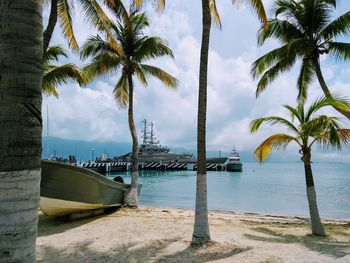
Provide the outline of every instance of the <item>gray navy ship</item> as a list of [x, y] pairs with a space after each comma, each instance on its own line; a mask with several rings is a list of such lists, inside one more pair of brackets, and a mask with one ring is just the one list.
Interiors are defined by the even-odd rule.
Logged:
[[[142, 122], [142, 127], [141, 134], [142, 132], [141, 140], [142, 142], [139, 148], [139, 163], [145, 162], [149, 162], [168, 163], [172, 162], [185, 163], [192, 163], [196, 162], [196, 158], [193, 157], [193, 154], [187, 153], [179, 153], [171, 152], [169, 148], [165, 146], [162, 146], [156, 138], [154, 131], [154, 125], [151, 121], [149, 124], [145, 118]], [[119, 157], [119, 159], [123, 159], [123, 161], [130, 162], [131, 160], [131, 153], [127, 154]]]

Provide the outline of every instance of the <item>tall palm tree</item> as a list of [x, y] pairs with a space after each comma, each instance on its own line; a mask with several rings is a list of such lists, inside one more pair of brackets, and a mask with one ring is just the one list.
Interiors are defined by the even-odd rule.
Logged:
[[57, 88], [59, 85], [66, 84], [70, 81], [75, 81], [81, 86], [85, 85], [89, 80], [87, 74], [77, 66], [75, 64], [53, 65], [52, 62], [56, 61], [57, 63], [59, 56], [68, 57], [66, 51], [59, 46], [53, 46], [48, 48], [46, 53], [44, 54], [43, 69], [42, 92], [47, 95], [52, 95], [58, 98]]
[[[300, 149], [301, 159], [304, 164], [307, 197], [309, 206], [309, 210], [311, 221], [312, 234], [322, 236], [326, 235], [319, 216], [316, 198], [316, 194], [311, 166], [311, 148], [316, 142], [326, 147], [330, 145], [340, 149], [342, 143], [347, 143], [350, 139], [350, 129], [345, 129], [341, 128], [337, 117], [330, 117], [326, 115], [315, 115], [318, 111], [328, 106], [336, 107], [345, 111], [350, 111], [348, 102], [337, 98], [333, 99], [324, 97], [314, 102], [306, 111], [303, 102], [299, 102], [296, 109], [288, 105], [284, 105], [291, 115], [291, 121], [281, 117], [273, 116], [257, 119], [251, 122], [251, 132], [256, 132], [260, 127], [262, 123], [268, 123], [272, 125], [279, 124], [287, 128], [293, 134], [274, 134], [270, 136], [261, 143], [255, 151], [256, 158], [261, 162], [265, 160], [269, 155], [272, 149], [286, 148], [288, 144], [292, 142], [296, 143]], [[295, 119], [298, 123], [294, 124]]]
[[[197, 121], [197, 169], [196, 192], [195, 217], [194, 230], [192, 237], [192, 244], [203, 244], [210, 241], [210, 235], [208, 219], [207, 190], [206, 157], [206, 123], [207, 101], [207, 81], [208, 59], [211, 24], [212, 19], [219, 28], [221, 28], [221, 23], [219, 13], [217, 9], [215, 0], [202, 0], [202, 33], [200, 57], [199, 80], [198, 110]], [[264, 24], [267, 28], [267, 20], [264, 8], [261, 0], [244, 0], [250, 4], [260, 19]], [[152, 3], [156, 3], [157, 10], [162, 11], [165, 7], [165, 0], [156, 0]], [[137, 8], [140, 7], [144, 1], [142, 0], [133, 0]]]
[[[124, 201], [127, 206], [137, 206], [138, 202], [137, 188], [138, 186], [138, 141], [137, 134], [134, 122], [133, 109], [134, 81], [135, 75], [142, 85], [147, 85], [147, 78], [151, 76], [156, 78], [163, 82], [167, 87], [173, 88], [177, 88], [177, 80], [167, 72], [157, 67], [144, 63], [154, 58], [165, 56], [169, 56], [174, 57], [172, 51], [168, 48], [166, 43], [161, 38], [154, 36], [144, 36], [144, 29], [150, 25], [146, 14], [131, 10], [129, 16], [119, 17], [118, 22], [111, 24], [111, 33], [107, 39], [104, 39], [99, 35], [89, 38], [82, 47], [81, 56], [83, 58], [92, 57], [92, 62], [85, 67], [86, 72], [93, 78], [98, 76], [117, 73], [121, 68], [121, 75], [113, 91], [116, 100], [119, 106], [124, 107], [128, 107], [128, 115], [129, 127], [133, 143], [132, 148], [132, 174], [131, 187]], [[116, 48], [115, 42], [120, 49]], [[118, 14], [114, 13], [118, 17]]]
[[[276, 0], [274, 9], [275, 17], [269, 20], [269, 28], [265, 31], [260, 29], [258, 37], [258, 44], [263, 45], [267, 39], [274, 38], [280, 41], [282, 46], [273, 50], [256, 60], [252, 67], [252, 74], [254, 78], [260, 78], [258, 84], [256, 92], [257, 96], [273, 81], [281, 74], [291, 69], [299, 58], [302, 63], [297, 83], [298, 95], [298, 99], [306, 100], [309, 87], [316, 75], [325, 96], [332, 98], [331, 93], [325, 81], [321, 70], [320, 61], [320, 56], [328, 54], [338, 60], [345, 60], [350, 58], [350, 43], [338, 42], [334, 40], [336, 37], [345, 36], [350, 33], [350, 11], [331, 21], [332, 15], [336, 6], [336, 0]], [[341, 113], [350, 120], [350, 112], [345, 112], [340, 109], [336, 109]]]
[[0, 262], [35, 262], [35, 247], [37, 231], [38, 209], [40, 193], [41, 138], [42, 126], [41, 112], [42, 46], [42, 25], [41, 0], [34, 1], [2, 0], [0, 6], [0, 73], [1, 77], [0, 86], [0, 181], [1, 188], [0, 193]]

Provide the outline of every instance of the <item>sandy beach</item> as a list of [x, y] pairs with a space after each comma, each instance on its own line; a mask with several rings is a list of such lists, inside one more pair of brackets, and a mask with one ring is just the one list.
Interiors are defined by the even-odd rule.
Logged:
[[210, 212], [210, 227], [212, 243], [201, 247], [194, 247], [190, 245], [193, 227], [193, 211], [181, 209], [155, 208], [148, 208], [144, 207], [135, 210], [123, 209], [104, 215], [75, 221], [65, 222], [40, 214], [39, 219], [39, 231], [37, 241], [37, 262], [262, 262], [346, 262], [350, 262], [350, 222], [342, 221], [324, 221], [328, 237], [324, 238], [309, 236], [310, 229], [306, 219], [294, 217], [282, 217], [214, 211]]

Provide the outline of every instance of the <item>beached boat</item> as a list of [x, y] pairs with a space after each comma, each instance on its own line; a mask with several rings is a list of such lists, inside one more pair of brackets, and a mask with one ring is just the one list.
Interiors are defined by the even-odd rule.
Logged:
[[62, 216], [70, 214], [92, 210], [117, 207], [122, 205], [125, 193], [129, 190], [130, 185], [113, 181], [97, 173], [84, 168], [69, 164], [60, 163], [51, 161], [42, 161], [41, 194], [40, 207], [43, 212], [48, 215]]
[[232, 152], [231, 152], [229, 157], [226, 161], [225, 163], [225, 167], [226, 171], [242, 171], [242, 163], [240, 159], [239, 153], [233, 148]]

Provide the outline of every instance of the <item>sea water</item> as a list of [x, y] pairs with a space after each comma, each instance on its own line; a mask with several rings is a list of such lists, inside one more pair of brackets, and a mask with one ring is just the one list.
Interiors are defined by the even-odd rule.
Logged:
[[[299, 162], [291, 163], [267, 163], [261, 164], [248, 162], [243, 164], [243, 172], [221, 172], [207, 171], [208, 197], [208, 206], [210, 210], [234, 211], [239, 212], [252, 212], [268, 214], [298, 216], [308, 216], [308, 207], [306, 195], [306, 188], [303, 163]], [[140, 198], [141, 205], [162, 207], [185, 208], [194, 208], [195, 202], [196, 178], [196, 171], [146, 171], [140, 171], [140, 180], [142, 187]], [[312, 163], [319, 211], [322, 218], [345, 219], [350, 219], [350, 163]], [[130, 173], [115, 173], [108, 175], [112, 177], [120, 174], [126, 182], [130, 182]]]

